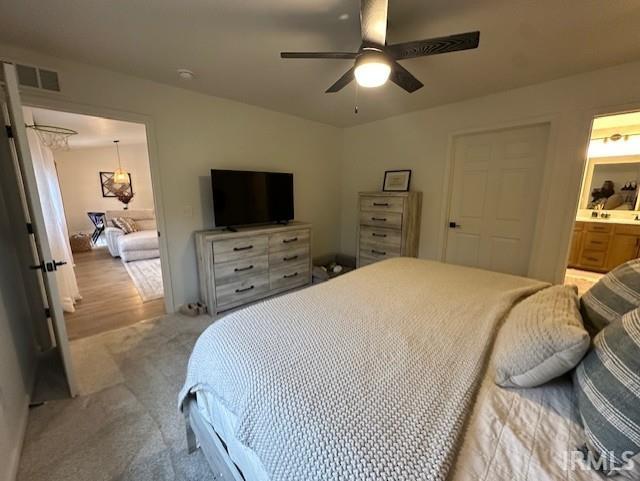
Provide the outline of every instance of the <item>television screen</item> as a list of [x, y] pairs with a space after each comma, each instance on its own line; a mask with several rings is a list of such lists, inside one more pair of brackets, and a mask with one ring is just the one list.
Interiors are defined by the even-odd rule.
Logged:
[[293, 182], [293, 174], [227, 170], [211, 170], [214, 212], [214, 223], [216, 227], [224, 227], [277, 222], [285, 222], [294, 219]]

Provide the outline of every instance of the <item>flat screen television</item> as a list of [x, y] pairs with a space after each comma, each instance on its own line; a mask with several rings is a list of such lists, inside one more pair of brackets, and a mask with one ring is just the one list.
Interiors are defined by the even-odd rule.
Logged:
[[293, 173], [280, 173], [228, 170], [211, 170], [214, 213], [214, 223], [216, 227], [228, 227], [255, 224], [263, 224], [281, 222], [286, 223], [294, 218], [293, 179]]

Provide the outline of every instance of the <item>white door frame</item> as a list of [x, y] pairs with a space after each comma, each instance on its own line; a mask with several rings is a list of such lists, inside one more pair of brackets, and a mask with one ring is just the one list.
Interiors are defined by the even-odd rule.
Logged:
[[134, 122], [144, 124], [146, 129], [147, 145], [156, 219], [159, 233], [159, 246], [163, 283], [165, 308], [167, 313], [175, 312], [175, 301], [173, 295], [173, 287], [171, 281], [171, 271], [167, 237], [167, 233], [163, 202], [161, 175], [158, 158], [155, 130], [152, 117], [148, 115], [118, 110], [102, 106], [77, 103], [63, 98], [53, 98], [53, 94], [44, 96], [41, 92], [35, 92], [28, 89], [21, 89], [21, 96], [25, 106], [100, 117], [115, 120]]
[[568, 205], [572, 205], [572, 209], [567, 209], [563, 224], [563, 230], [560, 234], [560, 240], [565, 246], [564, 254], [559, 256], [554, 280], [558, 283], [563, 282], [570, 253], [572, 233], [579, 207], [582, 184], [585, 176], [588, 159], [588, 151], [594, 119], [600, 117], [640, 111], [640, 101], [619, 104], [615, 104], [599, 107], [584, 110], [580, 112], [580, 123], [588, 125], [588, 130], [580, 135], [581, 139], [576, 146], [576, 152], [575, 161], [581, 164], [575, 166], [575, 170], [581, 174], [577, 177], [578, 183], [575, 189], [567, 189], [567, 199]]
[[547, 206], [548, 192], [550, 185], [552, 166], [550, 160], [554, 151], [556, 139], [554, 126], [558, 123], [559, 114], [551, 116], [540, 116], [495, 124], [487, 127], [471, 128], [449, 133], [445, 170], [443, 201], [441, 212], [440, 228], [438, 234], [438, 242], [440, 254], [439, 261], [446, 262], [446, 253], [448, 222], [452, 201], [452, 191], [455, 148], [455, 143], [458, 137], [476, 134], [489, 133], [498, 131], [529, 127], [544, 124], [549, 124], [549, 135], [545, 158], [540, 197], [537, 212], [532, 243], [533, 246], [529, 263], [528, 275], [532, 274], [532, 266], [537, 254], [542, 225], [541, 221], [544, 216], [544, 212]]

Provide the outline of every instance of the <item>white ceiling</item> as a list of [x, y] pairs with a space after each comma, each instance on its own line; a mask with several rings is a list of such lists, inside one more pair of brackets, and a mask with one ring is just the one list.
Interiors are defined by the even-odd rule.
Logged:
[[[404, 65], [426, 85], [415, 94], [408, 94], [391, 84], [370, 91], [359, 89], [360, 114], [353, 114], [355, 91], [353, 84], [338, 94], [324, 94], [324, 90], [351, 66], [348, 60], [281, 60], [278, 53], [283, 50], [355, 50], [360, 46], [358, 0], [151, 0], [71, 1], [67, 0], [0, 0], [0, 40], [13, 44], [147, 78], [340, 126], [350, 125], [640, 59], [640, 0], [390, 0], [388, 43], [394, 43], [474, 30], [481, 30], [480, 49], [405, 61]], [[180, 66], [195, 71], [197, 78], [189, 83], [179, 80], [175, 72]]]
[[146, 130], [144, 124], [134, 123], [72, 113], [35, 108], [31, 108], [35, 123], [41, 125], [46, 125], [66, 128], [77, 131], [78, 135], [72, 135], [69, 139], [69, 148], [74, 149], [113, 146], [113, 140], [119, 140], [121, 145], [134, 144], [146, 144]]

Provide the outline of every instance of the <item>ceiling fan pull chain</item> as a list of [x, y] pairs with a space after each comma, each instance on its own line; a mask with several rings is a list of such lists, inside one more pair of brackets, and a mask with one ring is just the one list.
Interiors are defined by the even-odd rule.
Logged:
[[356, 81], [355, 86], [355, 101], [354, 110], [354, 114], [358, 114], [359, 110], [358, 103], [358, 85]]

